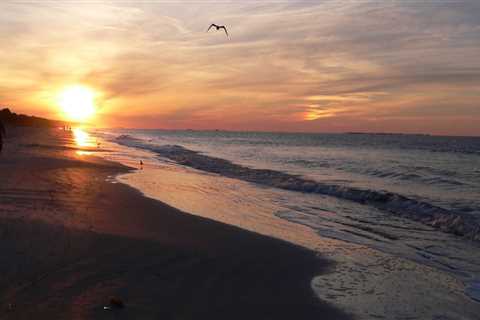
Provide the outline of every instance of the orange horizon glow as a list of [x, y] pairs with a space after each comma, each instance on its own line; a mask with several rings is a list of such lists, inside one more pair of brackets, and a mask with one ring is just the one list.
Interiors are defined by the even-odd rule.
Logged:
[[[94, 2], [45, 2], [34, 6], [27, 3], [0, 3], [0, 34], [4, 48], [14, 48], [0, 52], [0, 78], [0, 105], [11, 108], [15, 112], [106, 127], [257, 131], [346, 132], [350, 131], [416, 133], [480, 136], [480, 74], [478, 68], [480, 44], [474, 36], [480, 25], [480, 19], [470, 19], [469, 5], [450, 6], [446, 3], [429, 3], [421, 6], [373, 1], [351, 2], [329, 1], [316, 3], [305, 1], [266, 3], [260, 6], [234, 1], [213, 6], [190, 3], [151, 2], [139, 4], [98, 0]], [[228, 40], [219, 33], [204, 33], [213, 16], [222, 17], [232, 36]], [[434, 15], [442, 18], [433, 21], [429, 18]]]

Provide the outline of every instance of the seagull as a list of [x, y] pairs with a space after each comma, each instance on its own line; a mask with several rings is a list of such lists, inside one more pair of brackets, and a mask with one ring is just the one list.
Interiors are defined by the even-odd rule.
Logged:
[[226, 34], [228, 38], [229, 36], [229, 35], [227, 31], [227, 28], [224, 26], [217, 25], [215, 24], [211, 24], [207, 31], [207, 32], [213, 27], [215, 27], [217, 31], [221, 29], [225, 29], [224, 30]]

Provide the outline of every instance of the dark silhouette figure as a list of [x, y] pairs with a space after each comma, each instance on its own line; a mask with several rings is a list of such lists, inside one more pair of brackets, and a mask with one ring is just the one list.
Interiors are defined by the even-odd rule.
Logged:
[[218, 31], [221, 29], [223, 29], [225, 32], [228, 38], [229, 36], [229, 35], [226, 27], [224, 26], [217, 25], [215, 24], [211, 24], [209, 28], [208, 27], [207, 32], [211, 30], [210, 29], [213, 27], [216, 28], [217, 32]]
[[6, 135], [6, 131], [4, 126], [0, 120], [0, 153], [2, 152], [3, 144], [3, 136], [5, 136]]

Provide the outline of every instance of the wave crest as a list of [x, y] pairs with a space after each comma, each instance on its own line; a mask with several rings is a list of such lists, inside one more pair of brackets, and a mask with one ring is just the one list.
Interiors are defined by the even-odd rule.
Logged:
[[303, 177], [269, 169], [258, 169], [241, 166], [230, 161], [205, 155], [178, 145], [167, 145], [159, 146], [146, 143], [139, 139], [127, 135], [123, 135], [117, 138], [117, 142], [125, 145], [147, 149], [179, 164], [191, 167], [200, 170], [221, 175], [227, 177], [285, 190], [326, 195], [372, 206], [395, 215], [418, 221], [443, 231], [474, 240], [480, 240], [480, 223], [473, 216], [459, 212], [448, 210], [429, 203], [409, 198], [399, 194], [385, 191], [363, 189], [324, 183], [307, 179]]

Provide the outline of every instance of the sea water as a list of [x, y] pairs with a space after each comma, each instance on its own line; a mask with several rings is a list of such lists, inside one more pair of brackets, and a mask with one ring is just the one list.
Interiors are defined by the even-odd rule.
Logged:
[[[138, 188], [146, 194], [187, 212], [197, 214], [271, 235], [304, 245], [319, 241], [305, 235], [312, 233], [322, 239], [331, 239], [347, 245], [354, 245], [427, 267], [458, 280], [464, 284], [464, 293], [472, 302], [472, 309], [476, 308], [475, 301], [479, 300], [480, 252], [480, 137], [443, 137], [422, 135], [372, 134], [325, 134], [195, 131], [137, 130], [116, 129], [112, 130], [95, 130], [94, 135], [118, 146], [104, 156], [144, 169], [119, 179]], [[298, 224], [299, 229], [287, 227], [289, 223]], [[141, 159], [146, 168], [137, 166]]]

